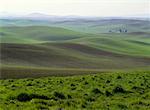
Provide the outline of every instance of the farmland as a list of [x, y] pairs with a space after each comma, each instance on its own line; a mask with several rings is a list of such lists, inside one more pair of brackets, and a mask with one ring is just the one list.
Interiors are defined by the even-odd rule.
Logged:
[[146, 110], [150, 109], [150, 41], [150, 29], [148, 20], [122, 19], [100, 19], [96, 18], [92, 19], [70, 19], [66, 20], [61, 19], [57, 20], [40, 20], [18, 19], [0, 19], [0, 110], [76, 110], [132, 110]]
[[[140, 34], [134, 33], [102, 33], [96, 34], [90, 33], [78, 32], [74, 30], [69, 30], [65, 28], [60, 27], [38, 26], [5, 26], [0, 28], [1, 38], [1, 57], [2, 73], [4, 74], [8, 73], [8, 70], [12, 72], [15, 69], [11, 70], [11, 69], [16, 67], [16, 69], [22, 67], [27, 69], [28, 67], [39, 68], [47, 68], [51, 69], [55, 68], [56, 70], [61, 68], [68, 69], [83, 69], [83, 71], [87, 69], [93, 69], [101, 71], [117, 70], [124, 69], [149, 68], [150, 64], [150, 38], [148, 32], [144, 32]], [[18, 72], [24, 73], [20, 68]]]

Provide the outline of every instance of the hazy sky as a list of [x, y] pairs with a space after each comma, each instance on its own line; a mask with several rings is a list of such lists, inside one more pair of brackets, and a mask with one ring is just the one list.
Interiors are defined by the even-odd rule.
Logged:
[[0, 0], [0, 13], [5, 13], [7, 12], [13, 14], [21, 14], [38, 13], [42, 13], [52, 15], [71, 15], [90, 16], [121, 16], [140, 15], [146, 15], [150, 14], [150, 0]]

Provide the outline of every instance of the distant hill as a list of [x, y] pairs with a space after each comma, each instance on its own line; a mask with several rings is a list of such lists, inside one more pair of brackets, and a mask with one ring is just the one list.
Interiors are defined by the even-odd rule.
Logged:
[[23, 17], [19, 17], [15, 19], [13, 18], [6, 18], [0, 19], [0, 26], [41, 26], [60, 27], [65, 28], [67, 29], [81, 32], [98, 34], [101, 33], [108, 33], [111, 31], [116, 32], [116, 30], [122, 29], [126, 29], [128, 33], [133, 32], [150, 32], [150, 21], [145, 19], [145, 20], [138, 19], [120, 18], [100, 18], [98, 17], [94, 18], [73, 17], [67, 16], [69, 17], [50, 16], [43, 15], [37, 14], [32, 14], [30, 17], [30, 15]]
[[71, 30], [63, 29], [65, 28], [54, 27], [40, 26], [36, 26], [20, 27], [14, 27], [10, 26], [12, 27], [1, 27], [0, 30], [1, 40], [0, 42], [5, 43], [37, 43], [41, 42], [56, 41], [60, 41], [74, 39], [82, 37], [86, 34], [78, 32], [76, 32]]

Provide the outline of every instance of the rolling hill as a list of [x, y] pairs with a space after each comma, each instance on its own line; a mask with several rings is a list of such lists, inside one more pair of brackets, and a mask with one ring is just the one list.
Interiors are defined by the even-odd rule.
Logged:
[[[134, 57], [127, 55], [119, 54], [106, 51], [105, 51], [91, 47], [85, 45], [69, 43], [52, 43], [48, 44], [42, 44], [36, 45], [38, 44], [33, 45], [25, 44], [1, 44], [1, 49], [2, 57], [1, 55], [2, 61], [2, 63], [7, 65], [8, 64], [16, 65], [33, 66], [51, 67], [74, 68], [95, 68], [100, 69], [126, 68], [142, 66], [147, 66], [149, 63], [150, 58], [140, 57]], [[121, 65], [121, 62], [125, 62], [123, 63]]]
[[16, 19], [6, 18], [0, 19], [0, 25], [1, 27], [12, 26], [44, 26], [57, 27], [61, 27], [63, 28], [80, 32], [97, 34], [102, 33], [109, 33], [110, 31], [115, 32], [119, 32], [119, 29], [123, 29], [122, 30], [126, 29], [128, 33], [137, 32], [150, 32], [150, 23], [149, 19], [145, 19], [129, 18], [102, 18], [96, 17], [91, 18], [81, 17], [51, 17], [47, 19], [41, 19], [35, 18], [37, 19], [21, 18], [14, 18]]
[[27, 27], [2, 27], [0, 28], [1, 40], [2, 43], [34, 43], [50, 41], [59, 41], [72, 39], [79, 38], [85, 34], [78, 32], [77, 32], [70, 30], [65, 29], [56, 27], [39, 26], [29, 26]]
[[[144, 30], [146, 31], [141, 30], [141, 26], [137, 27], [136, 25], [137, 30], [135, 31], [124, 33], [103, 33], [95, 32], [90, 29], [84, 33], [82, 29], [78, 31], [74, 27], [75, 25], [79, 26], [81, 23], [81, 27], [85, 24], [84, 26], [89, 27], [86, 23], [91, 22], [93, 26], [93, 21], [89, 21], [85, 22], [85, 21], [80, 20], [71, 27], [73, 28], [67, 29], [66, 27], [58, 26], [56, 22], [55, 26], [46, 26], [48, 25], [40, 26], [35, 25], [27, 26], [20, 26], [14, 22], [15, 26], [4, 26], [0, 27], [1, 59], [1, 67], [3, 75], [18, 74], [25, 74], [30, 73], [35, 75], [39, 73], [44, 74], [55, 72], [59, 73], [58, 69], [64, 71], [71, 71], [67, 69], [72, 69], [78, 73], [100, 71], [122, 70], [127, 69], [146, 69], [150, 67], [150, 38], [148, 29]], [[107, 20], [102, 22], [105, 24], [98, 24], [97, 21], [95, 23], [103, 28], [107, 25], [108, 21]], [[146, 23], [146, 21], [135, 21], [137, 20], [131, 22], [137, 24], [140, 22], [143, 27]], [[114, 20], [108, 22], [112, 22], [114, 25], [125, 21], [118, 20], [114, 23]], [[97, 30], [102, 31], [102, 28]], [[57, 23], [61, 25], [63, 23]]]
[[150, 38], [148, 35], [150, 34], [145, 35], [145, 33], [140, 34], [126, 33], [115, 33], [97, 34], [89, 34], [81, 32], [78, 32], [62, 28], [57, 27], [39, 26], [27, 26], [25, 27], [1, 27], [0, 30], [1, 43], [9, 43], [30, 44], [54, 42], [68, 42], [80, 44], [84, 44], [95, 48], [107, 51], [109, 51], [121, 54], [133, 55], [137, 55], [142, 56], [149, 57], [150, 53], [150, 48], [149, 50], [150, 42]]

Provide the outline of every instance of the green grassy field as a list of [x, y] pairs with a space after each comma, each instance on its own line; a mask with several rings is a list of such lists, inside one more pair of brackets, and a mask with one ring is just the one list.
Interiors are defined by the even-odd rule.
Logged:
[[[77, 31], [65, 29], [60, 27], [38, 26], [27, 26], [23, 27], [19, 26], [12, 26], [10, 27], [1, 27], [0, 30], [1, 46], [0, 44], [1, 52], [1, 58], [2, 72], [4, 74], [11, 74], [15, 67], [20, 73], [24, 73], [24, 69], [18, 69], [17, 65], [18, 66], [22, 66], [24, 68], [30, 67], [37, 68], [56, 68], [56, 72], [57, 73], [57, 69], [65, 68], [66, 69], [79, 69], [84, 71], [87, 69], [95, 69], [95, 71], [100, 70], [104, 71], [126, 69], [149, 68], [150, 64], [150, 38], [147, 32], [144, 32], [140, 34], [136, 33], [103, 33], [98, 34], [78, 32]], [[33, 74], [30, 76], [35, 76], [35, 70], [32, 72], [30, 68], [27, 69]], [[41, 74], [50, 74], [46, 73], [42, 70]], [[53, 75], [55, 72], [51, 73], [51, 71], [48, 71]], [[6, 68], [11, 66], [14, 68]]]
[[51, 42], [50, 43], [56, 42], [58, 43], [65, 42], [83, 44], [96, 48], [113, 52], [117, 52], [117, 53], [133, 55], [149, 56], [150, 54], [150, 50], [149, 48], [150, 44], [150, 40], [149, 36], [150, 34], [145, 35], [144, 31], [142, 34], [133, 34], [129, 33], [125, 34], [124, 33], [120, 34], [121, 33], [115, 34], [116, 33], [98, 34], [91, 34], [83, 33], [56, 27], [40, 26], [33, 26], [19, 27], [15, 27], [11, 26], [13, 27], [1, 27], [0, 30], [1, 39], [1, 43], [8, 43], [27, 44], [35, 44]]
[[146, 71], [136, 71], [134, 72], [121, 72], [105, 73], [101, 73], [85, 75], [74, 76], [62, 77], [46, 77], [40, 78], [12, 79], [0, 80], [0, 109], [3, 110], [60, 110], [109, 110], [107, 109], [114, 110], [146, 110], [150, 109], [150, 72]]
[[[150, 34], [149, 21], [145, 20], [115, 19], [107, 20], [100, 19], [84, 20], [82, 19], [57, 22], [51, 21], [17, 19], [11, 20], [7, 19], [0, 19], [0, 110], [146, 110], [150, 109], [150, 53]], [[127, 29], [128, 32], [118, 33], [118, 29]], [[109, 32], [109, 30], [116, 31], [114, 32]]]

